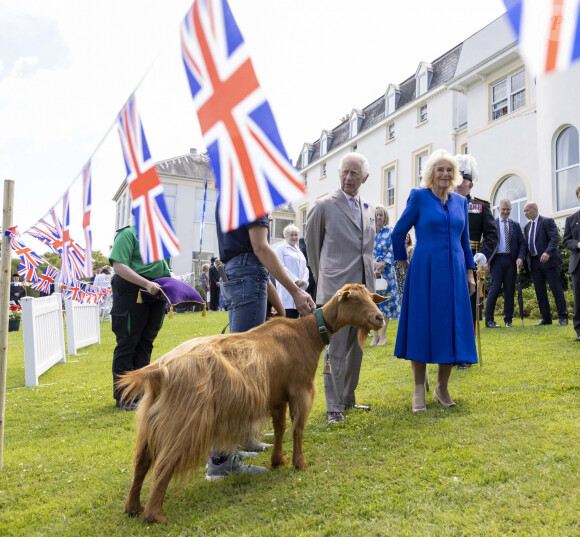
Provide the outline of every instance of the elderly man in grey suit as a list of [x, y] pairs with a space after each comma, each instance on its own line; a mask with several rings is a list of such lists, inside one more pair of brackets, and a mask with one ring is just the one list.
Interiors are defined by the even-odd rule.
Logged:
[[[564, 232], [563, 242], [565, 247], [572, 251], [571, 253], [568, 271], [571, 275], [574, 298], [574, 308], [573, 323], [577, 336], [574, 341], [580, 342], [580, 210], [566, 218]], [[580, 185], [576, 190], [576, 197], [580, 203]]]
[[[346, 283], [363, 284], [372, 292], [376, 289], [373, 268], [373, 253], [375, 234], [375, 208], [359, 196], [359, 189], [369, 176], [369, 165], [367, 159], [359, 153], [352, 152], [341, 158], [339, 168], [340, 188], [314, 206], [308, 216], [305, 239], [310, 266], [317, 284], [316, 302], [322, 306]], [[328, 422], [336, 425], [344, 420], [344, 411], [353, 408], [370, 411], [368, 406], [355, 404], [355, 390], [358, 384], [363, 352], [357, 342], [358, 328], [346, 327], [332, 336], [328, 352], [331, 373], [324, 375], [324, 381]]]

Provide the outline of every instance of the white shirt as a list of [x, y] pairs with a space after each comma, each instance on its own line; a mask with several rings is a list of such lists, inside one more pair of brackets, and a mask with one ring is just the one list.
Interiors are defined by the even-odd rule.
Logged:
[[[293, 247], [285, 239], [275, 246], [274, 250], [292, 281], [303, 280], [306, 285], [302, 287], [304, 289], [308, 282], [309, 275], [305, 257], [298, 247]], [[285, 309], [296, 309], [296, 306], [290, 293], [278, 281], [276, 284], [277, 291], [280, 296], [283, 305]]]

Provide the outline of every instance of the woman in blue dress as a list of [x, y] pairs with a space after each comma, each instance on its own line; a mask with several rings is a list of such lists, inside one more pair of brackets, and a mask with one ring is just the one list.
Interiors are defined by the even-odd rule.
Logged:
[[[423, 171], [422, 188], [412, 190], [405, 209], [394, 229], [392, 236], [394, 256], [407, 270], [395, 348], [395, 356], [411, 360], [414, 378], [413, 412], [426, 411], [425, 394], [425, 370], [428, 363], [439, 364], [437, 386], [433, 394], [436, 401], [447, 407], [455, 406], [448, 392], [448, 381], [453, 365], [459, 363], [478, 363], [471, 314], [470, 296], [475, 290], [474, 263], [469, 241], [467, 203], [465, 198], [452, 192], [455, 185], [461, 182], [456, 163], [452, 155], [443, 150], [437, 150], [428, 160]], [[415, 227], [416, 243], [411, 264], [406, 261], [405, 237], [412, 226]]]
[[[400, 311], [399, 298], [396, 276], [394, 268], [394, 260], [391, 237], [392, 233], [392, 228], [388, 226], [389, 220], [387, 208], [379, 204], [375, 206], [375, 218], [376, 230], [374, 250], [373, 254], [375, 269], [375, 273], [377, 280], [377, 293], [383, 296], [390, 296], [390, 299], [378, 305], [379, 308], [383, 314], [385, 322], [379, 336], [379, 331], [374, 331], [373, 339], [369, 346], [379, 345], [378, 346], [386, 345], [386, 329], [390, 319], [398, 320]], [[380, 280], [382, 280], [384, 289], [378, 290]]]

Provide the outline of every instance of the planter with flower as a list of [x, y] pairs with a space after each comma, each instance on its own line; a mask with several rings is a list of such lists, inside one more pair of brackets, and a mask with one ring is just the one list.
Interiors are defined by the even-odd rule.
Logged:
[[19, 331], [22, 315], [21, 305], [12, 304], [8, 307], [10, 308], [9, 313], [9, 326], [8, 331]]

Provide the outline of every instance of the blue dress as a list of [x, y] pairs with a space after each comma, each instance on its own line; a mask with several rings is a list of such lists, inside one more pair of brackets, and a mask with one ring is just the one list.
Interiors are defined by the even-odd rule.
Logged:
[[392, 237], [395, 260], [406, 259], [405, 238], [410, 228], [414, 226], [417, 240], [412, 259], [409, 265], [405, 282], [394, 355], [398, 357], [425, 363], [451, 364], [460, 363], [477, 363], [477, 355], [474, 335], [466, 270], [475, 267], [469, 241], [467, 202], [463, 196], [452, 193], [444, 206], [431, 189], [413, 189], [410, 194], [406, 207], [393, 231]]
[[381, 277], [387, 281], [387, 289], [382, 291], [376, 291], [382, 296], [390, 295], [390, 299], [378, 305], [385, 318], [396, 320], [399, 318], [400, 311], [399, 298], [396, 275], [394, 268], [394, 258], [392, 246], [392, 228], [385, 226], [376, 234], [373, 255], [374, 260], [378, 262], [385, 262], [386, 264]]

